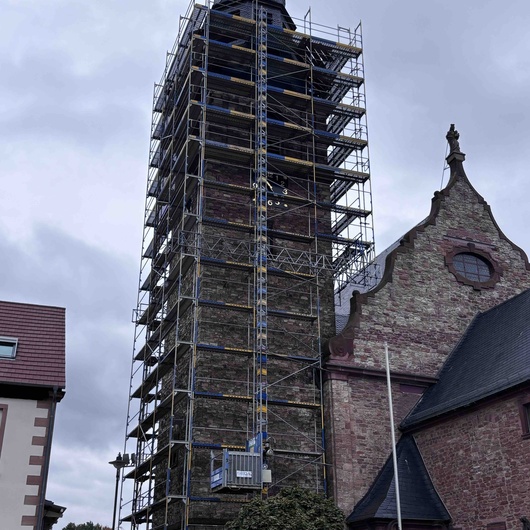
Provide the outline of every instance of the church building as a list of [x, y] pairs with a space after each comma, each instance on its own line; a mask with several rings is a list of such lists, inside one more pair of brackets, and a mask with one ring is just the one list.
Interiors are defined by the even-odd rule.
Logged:
[[[451, 175], [448, 185], [434, 195], [430, 214], [376, 260], [382, 271], [380, 282], [365, 293], [350, 287], [350, 312], [338, 310], [337, 321], [347, 320], [341, 331], [325, 343], [325, 379], [327, 446], [330, 455], [333, 496], [348, 516], [348, 528], [359, 530], [397, 528], [396, 483], [399, 483], [401, 516], [404, 529], [514, 530], [530, 528], [530, 464], [529, 453], [530, 433], [530, 266], [525, 252], [504, 236], [484, 198], [474, 188], [465, 174], [458, 133], [452, 125], [447, 137], [451, 151], [447, 159]], [[397, 444], [397, 478], [393, 467], [384, 347], [389, 347], [394, 422], [400, 438]]]

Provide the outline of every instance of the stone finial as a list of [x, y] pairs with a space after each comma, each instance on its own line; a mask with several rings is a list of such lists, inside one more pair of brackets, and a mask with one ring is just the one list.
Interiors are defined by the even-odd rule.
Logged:
[[460, 149], [459, 140], [460, 135], [456, 129], [454, 124], [451, 124], [448, 132], [446, 138], [449, 144], [450, 148], [450, 153], [461, 153]]
[[[463, 173], [462, 163], [465, 159], [465, 154], [460, 150], [459, 139], [460, 135], [455, 128], [454, 124], [451, 124], [450, 128], [447, 134], [446, 133], [446, 138], [449, 144], [449, 154], [446, 159], [453, 172], [457, 170], [462, 173]], [[455, 162], [457, 163], [455, 166]]]

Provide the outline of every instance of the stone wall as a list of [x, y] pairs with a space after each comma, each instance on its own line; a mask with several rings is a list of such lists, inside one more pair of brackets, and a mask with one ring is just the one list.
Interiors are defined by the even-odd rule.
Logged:
[[[158, 447], [165, 446], [169, 440], [178, 441], [169, 459], [162, 459], [156, 469], [157, 496], [161, 498], [168, 483], [170, 496], [182, 493], [186, 458], [185, 438], [193, 442], [190, 458], [190, 494], [195, 500], [190, 506], [189, 522], [200, 527], [221, 525], [232, 517], [249, 495], [246, 491], [210, 491], [210, 462], [212, 449], [218, 456], [224, 447], [241, 450], [253, 435], [254, 406], [253, 383], [256, 369], [253, 358], [255, 317], [254, 241], [252, 172], [247, 168], [235, 166], [228, 170], [226, 165], [207, 161], [201, 204], [187, 203], [175, 234], [191, 230], [193, 218], [200, 211], [204, 223], [179, 246], [173, 267], [180, 267], [181, 258], [197, 260], [180, 277], [182, 285], [176, 285], [169, 297], [169, 309], [178, 303], [183, 308], [164, 344], [167, 352], [177, 343], [183, 352], [175, 359], [173, 370], [165, 376], [162, 396], [168, 396], [174, 388], [177, 395], [171, 410], [159, 424]], [[305, 178], [289, 179], [290, 191], [298, 197], [298, 202], [273, 200], [268, 212], [269, 241], [267, 291], [268, 362], [268, 436], [275, 453], [268, 463], [273, 478], [272, 495], [282, 487], [297, 484], [319, 492], [324, 490], [324, 464], [316, 455], [322, 451], [321, 379], [319, 370], [321, 333], [328, 335], [334, 331], [332, 272], [314, 269], [315, 255], [331, 255], [331, 245], [327, 242], [316, 247], [315, 232], [330, 233], [330, 211], [314, 207], [315, 188], [319, 202], [329, 200], [329, 185], [311, 183]], [[182, 517], [182, 504], [175, 498], [169, 510], [171, 520]], [[190, 402], [183, 391], [194, 387], [195, 398]], [[195, 255], [191, 245], [195, 240], [199, 246]], [[213, 495], [223, 502], [207, 502]]]
[[459, 414], [415, 434], [416, 441], [432, 478], [434, 485], [451, 515], [455, 530], [488, 530], [493, 523], [506, 523], [506, 530], [521, 530], [520, 518], [530, 516], [530, 462], [528, 455], [530, 440], [524, 439], [519, 410], [520, 397], [530, 402], [530, 391], [528, 390]]

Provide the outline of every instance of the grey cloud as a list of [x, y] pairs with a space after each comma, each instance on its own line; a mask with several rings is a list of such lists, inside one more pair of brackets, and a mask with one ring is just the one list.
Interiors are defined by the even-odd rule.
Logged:
[[84, 149], [96, 148], [100, 149], [118, 140], [125, 141], [136, 130], [147, 123], [149, 112], [144, 102], [149, 100], [151, 85], [139, 80], [139, 59], [120, 61], [115, 65], [105, 63], [99, 66], [90, 75], [77, 73], [71, 57], [66, 54], [51, 54], [35, 51], [28, 57], [23, 65], [9, 62], [6, 55], [0, 63], [0, 69], [5, 75], [0, 82], [0, 95], [7, 101], [13, 102], [13, 109], [0, 114], [0, 136], [12, 140], [20, 140], [50, 138], [77, 144]]
[[67, 106], [58, 102], [45, 105], [40, 101], [26, 107], [10, 120], [4, 120], [0, 121], [3, 132], [0, 136], [4, 140], [8, 138], [22, 141], [43, 139], [59, 141], [70, 146], [74, 145], [83, 150], [95, 149], [100, 151], [112, 145], [113, 142], [127, 143], [136, 140], [130, 136], [132, 131], [136, 130], [140, 124], [144, 125], [146, 121], [138, 110], [126, 106], [101, 103], [95, 105], [95, 108], [83, 110], [72, 105]]
[[65, 444], [93, 447], [102, 446], [101, 433], [107, 433], [105, 441], [119, 446], [123, 437], [123, 420], [126, 408], [126, 389], [129, 376], [131, 327], [130, 320], [135, 297], [136, 265], [122, 258], [104, 252], [57, 230], [46, 227], [38, 227], [29, 241], [12, 241], [0, 238], [0, 252], [3, 257], [3, 273], [0, 279], [0, 290], [3, 299], [63, 306], [67, 309], [67, 394], [59, 409], [56, 435]]

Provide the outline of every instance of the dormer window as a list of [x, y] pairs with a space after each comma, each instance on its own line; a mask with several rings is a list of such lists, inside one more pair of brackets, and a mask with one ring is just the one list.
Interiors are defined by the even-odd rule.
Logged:
[[15, 359], [16, 353], [18, 343], [18, 339], [14, 338], [6, 337], [0, 337], [0, 359], [4, 358]]

